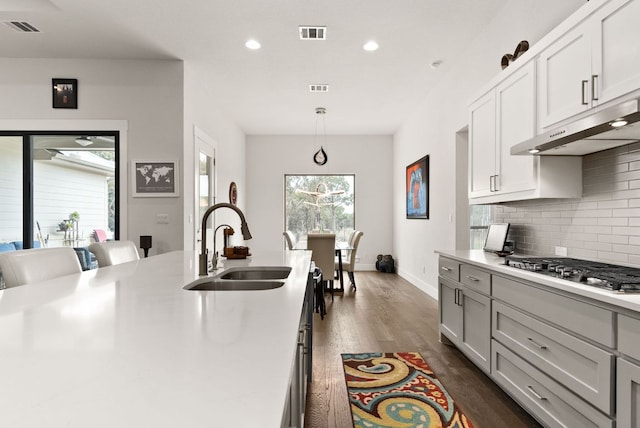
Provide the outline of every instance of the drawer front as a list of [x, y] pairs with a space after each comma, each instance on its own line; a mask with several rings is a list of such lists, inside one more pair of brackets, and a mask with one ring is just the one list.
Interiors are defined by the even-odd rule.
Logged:
[[562, 327], [583, 336], [612, 349], [616, 347], [614, 323], [615, 314], [611, 311], [577, 300], [496, 275], [492, 275], [492, 294], [494, 298], [504, 301], [544, 320]]
[[529, 412], [546, 426], [551, 427], [612, 428], [615, 422], [583, 401], [568, 390], [523, 360], [496, 341], [492, 342], [492, 378], [515, 399], [523, 405]]
[[470, 265], [461, 264], [460, 269], [460, 282], [464, 284], [471, 289], [475, 291], [489, 295], [491, 292], [491, 275], [487, 272]]
[[440, 255], [439, 260], [439, 275], [457, 282], [459, 282], [459, 271], [460, 263], [452, 259], [447, 258]]
[[619, 358], [617, 364], [617, 428], [636, 428], [640, 427], [640, 366]]
[[618, 315], [618, 350], [622, 353], [630, 357], [640, 361], [640, 320], [623, 315]]
[[613, 373], [615, 359], [614, 355], [524, 314], [499, 302], [493, 302], [492, 336], [527, 361], [607, 414], [613, 414]]

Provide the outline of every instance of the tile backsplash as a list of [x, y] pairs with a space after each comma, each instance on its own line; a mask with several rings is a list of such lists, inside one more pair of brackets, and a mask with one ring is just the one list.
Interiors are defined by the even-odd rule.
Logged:
[[618, 263], [640, 265], [640, 142], [629, 145], [583, 156], [583, 197], [579, 199], [548, 199], [512, 202], [494, 205], [494, 222], [511, 222], [509, 240], [516, 241], [516, 252], [525, 254], [545, 256], [554, 255], [556, 246], [567, 247], [569, 257]]

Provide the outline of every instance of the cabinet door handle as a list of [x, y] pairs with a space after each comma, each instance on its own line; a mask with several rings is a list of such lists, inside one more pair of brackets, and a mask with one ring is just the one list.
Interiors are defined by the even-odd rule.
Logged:
[[589, 83], [588, 80], [582, 80], [581, 83], [581, 104], [584, 105], [588, 105], [586, 93], [586, 87], [588, 84]]
[[493, 192], [494, 191], [493, 184], [493, 177], [495, 176], [490, 176], [490, 192]]
[[542, 350], [545, 350], [549, 348], [545, 345], [542, 345], [535, 341], [533, 338], [529, 337], [528, 336], [528, 341], [538, 348]]
[[457, 305], [458, 305], [458, 293], [459, 289], [457, 288], [455, 288], [454, 291], [454, 304]]
[[474, 282], [479, 282], [480, 280], [478, 278], [471, 276], [467, 275], [466, 278]]
[[494, 175], [494, 191], [496, 192], [500, 191], [500, 188], [498, 180], [499, 176], [500, 175]]
[[598, 75], [592, 75], [591, 80], [591, 90], [592, 100], [594, 101], [598, 101], [597, 90], [597, 85], [599, 77]]
[[531, 393], [534, 397], [541, 401], [546, 401], [547, 399], [547, 398], [542, 396], [534, 390], [532, 386], [531, 385], [527, 385], [527, 388]]

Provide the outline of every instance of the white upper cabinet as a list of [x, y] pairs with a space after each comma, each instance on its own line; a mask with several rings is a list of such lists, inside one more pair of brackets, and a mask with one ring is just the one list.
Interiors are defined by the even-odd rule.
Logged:
[[600, 104], [632, 92], [640, 88], [640, 0], [613, 0], [603, 7], [596, 15], [594, 20], [596, 25], [594, 41], [593, 60], [594, 71], [597, 76], [594, 90]]
[[529, 156], [512, 156], [510, 152], [511, 146], [535, 136], [535, 116], [535, 73], [534, 62], [531, 61], [496, 87], [496, 164], [500, 167], [498, 172], [498, 190], [504, 193], [519, 192], [525, 190], [535, 189], [536, 158]]
[[470, 110], [470, 121], [469, 134], [471, 143], [470, 146], [470, 169], [469, 173], [470, 181], [469, 187], [470, 197], [484, 196], [492, 193], [494, 188], [494, 180], [496, 173], [495, 153], [496, 135], [496, 129], [495, 92], [491, 91], [471, 105]]
[[640, 88], [640, 45], [637, 41], [640, 37], [640, 0], [609, 0], [601, 7], [542, 51], [538, 59], [538, 72], [539, 128], [543, 129], [604, 103], [634, 91]]
[[523, 63], [490, 91], [471, 104], [470, 109], [469, 197], [472, 204], [481, 204], [538, 198], [578, 197], [582, 195], [581, 182], [581, 158], [563, 157], [552, 157], [516, 156], [509, 154], [512, 146], [534, 136], [536, 127], [535, 72], [535, 62], [531, 60]]
[[589, 89], [592, 76], [591, 63], [591, 43], [587, 25], [580, 25], [560, 39], [540, 54], [538, 61], [539, 83], [539, 119], [541, 128], [545, 128], [566, 118], [582, 112], [591, 107]]
[[472, 104], [470, 110], [470, 137], [471, 141], [470, 164], [470, 198], [491, 196], [534, 188], [534, 158], [527, 156], [510, 156], [510, 146], [534, 135], [535, 122], [534, 75], [534, 65], [532, 61], [518, 70], [495, 88]]

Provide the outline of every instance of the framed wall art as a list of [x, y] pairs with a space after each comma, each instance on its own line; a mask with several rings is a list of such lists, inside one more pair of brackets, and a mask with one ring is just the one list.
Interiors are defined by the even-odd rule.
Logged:
[[132, 197], [175, 197], [179, 196], [178, 177], [178, 162], [175, 160], [134, 160], [132, 163], [132, 184], [133, 188]]
[[429, 219], [429, 156], [427, 155], [406, 167], [406, 219]]
[[52, 78], [52, 104], [53, 108], [74, 109], [78, 109], [78, 80], [75, 79]]

